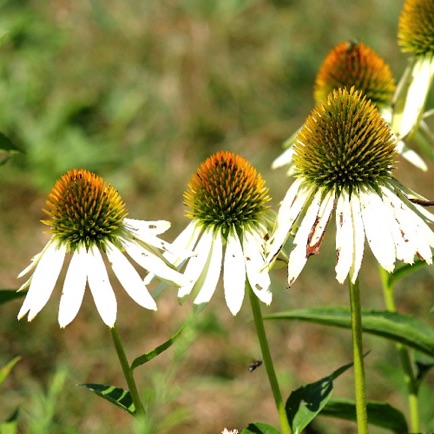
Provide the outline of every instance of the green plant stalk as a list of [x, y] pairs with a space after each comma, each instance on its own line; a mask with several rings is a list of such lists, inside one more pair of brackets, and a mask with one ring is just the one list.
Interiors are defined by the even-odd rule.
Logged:
[[146, 413], [145, 412], [143, 405], [140, 399], [136, 384], [133, 375], [132, 369], [131, 369], [118, 332], [114, 325], [110, 330], [112, 338], [124, 376], [126, 380], [131, 397], [135, 406], [135, 411], [136, 416], [140, 417], [144, 417]]
[[292, 432], [285, 409], [285, 405], [283, 401], [278, 382], [271, 355], [265, 330], [263, 319], [259, 302], [252, 290], [249, 283], [246, 284], [254, 319], [256, 330], [258, 337], [264, 364], [272, 391], [279, 417], [282, 433], [283, 434], [291, 434]]
[[359, 434], [368, 434], [368, 426], [366, 400], [366, 391], [364, 367], [364, 361], [362, 339], [362, 329], [360, 292], [358, 280], [353, 284], [349, 282], [350, 301], [351, 313], [351, 321], [352, 339], [354, 366], [355, 393], [356, 403], [356, 408], [358, 431]]
[[[404, 345], [397, 342], [396, 347], [399, 354], [408, 396], [408, 404], [410, 416], [410, 422], [411, 432], [420, 432], [419, 412], [418, 393], [418, 387], [417, 380], [415, 376], [411, 354], [408, 348]], [[392, 284], [390, 284], [389, 275], [382, 267], [379, 267], [386, 309], [391, 312], [396, 312], [396, 307], [394, 297], [394, 289]]]

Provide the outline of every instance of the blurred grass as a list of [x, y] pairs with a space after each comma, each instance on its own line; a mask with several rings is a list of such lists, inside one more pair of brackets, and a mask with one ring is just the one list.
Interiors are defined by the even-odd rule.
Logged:
[[[40, 221], [45, 198], [56, 179], [67, 170], [78, 166], [97, 172], [118, 188], [133, 218], [172, 220], [173, 227], [166, 237], [171, 241], [186, 224], [181, 195], [192, 173], [207, 156], [223, 148], [234, 151], [253, 162], [267, 181], [276, 207], [288, 185], [283, 171], [271, 171], [270, 164], [281, 151], [281, 142], [302, 123], [313, 105], [312, 86], [316, 72], [328, 50], [343, 40], [359, 38], [389, 62], [398, 80], [407, 61], [396, 45], [397, 20], [403, 2], [394, 0], [329, 0], [227, 0], [97, 1], [49, 0], [45, 2], [9, 0], [0, 2], [0, 35], [8, 32], [0, 48], [0, 129], [25, 152], [1, 169], [0, 220], [0, 288], [17, 288], [16, 276], [48, 240]], [[108, 331], [104, 328], [88, 295], [75, 322], [65, 330], [59, 330], [56, 322], [59, 287], [49, 304], [31, 324], [15, 321], [20, 301], [1, 306], [0, 366], [17, 354], [24, 357], [2, 390], [1, 421], [20, 403], [22, 432], [37, 432], [42, 415], [53, 411], [50, 433], [133, 432], [128, 416], [74, 385], [85, 382], [100, 382], [123, 386]], [[250, 361], [260, 357], [247, 303], [235, 319], [229, 314], [219, 291], [186, 337], [186, 341], [137, 372], [138, 384], [144, 386], [155, 410], [157, 433], [219, 433], [224, 426], [240, 428], [255, 420], [277, 424], [264, 369], [248, 372]], [[269, 324], [271, 344], [285, 395], [302, 384], [315, 381], [352, 359], [348, 333], [304, 324]], [[265, 312], [308, 306], [346, 304], [348, 291], [334, 280], [333, 233], [331, 229], [319, 256], [311, 259], [303, 275], [289, 291], [284, 289], [284, 269], [273, 273], [274, 302]], [[172, 287], [161, 296], [157, 314], [142, 311], [118, 290], [120, 332], [125, 338], [131, 359], [166, 340], [190, 313], [189, 305], [179, 307]], [[369, 398], [384, 399], [405, 410], [402, 381], [395, 368], [399, 364], [393, 346], [368, 336], [364, 345], [372, 351], [367, 360]], [[431, 322], [433, 270], [426, 268], [397, 286], [399, 309]], [[362, 271], [363, 304], [380, 310], [383, 305], [374, 261], [367, 252]], [[432, 199], [433, 172], [421, 174], [404, 162], [399, 163], [398, 178]], [[319, 433], [353, 433], [354, 425], [326, 420], [315, 423]], [[352, 381], [350, 373], [336, 383], [336, 396], [352, 396]], [[62, 396], [53, 400], [53, 391], [62, 380]], [[427, 387], [433, 387], [434, 379], [430, 374]]]

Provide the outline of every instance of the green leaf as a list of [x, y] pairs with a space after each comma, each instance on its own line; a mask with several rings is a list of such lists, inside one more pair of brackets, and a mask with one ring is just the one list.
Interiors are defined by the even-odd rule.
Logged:
[[14, 358], [8, 363], [0, 370], [0, 385], [2, 384], [13, 368], [20, 359], [21, 361], [21, 356], [17, 356]]
[[280, 433], [277, 429], [270, 425], [262, 423], [252, 423], [242, 430], [241, 434], [280, 434]]
[[3, 165], [12, 155], [20, 153], [20, 150], [13, 144], [9, 138], [2, 133], [0, 131], [0, 156], [2, 152], [3, 153], [7, 154], [0, 160], [0, 165]]
[[[413, 317], [399, 313], [383, 311], [362, 311], [362, 328], [364, 332], [383, 337], [403, 344], [430, 356], [434, 358], [434, 331]], [[349, 308], [343, 307], [319, 307], [314, 308], [295, 310], [274, 314], [266, 317], [266, 319], [276, 319], [299, 320], [350, 329], [351, 325], [350, 314]]]
[[171, 347], [176, 340], [181, 334], [185, 326], [185, 323], [172, 337], [154, 349], [138, 357], [133, 361], [131, 365], [131, 369], [134, 369], [141, 365], [145, 364], [166, 350]]
[[99, 396], [122, 409], [126, 411], [132, 415], [135, 415], [135, 407], [130, 394], [129, 391], [113, 386], [97, 384], [87, 383], [80, 385], [85, 387], [89, 390], [95, 393]]
[[331, 396], [333, 391], [333, 380], [340, 376], [351, 367], [354, 366], [352, 362], [337, 369], [330, 375], [310, 384], [301, 387], [291, 393], [285, 405], [286, 411], [290, 425], [294, 434], [301, 433], [305, 427], [309, 424], [324, 407], [327, 403]]
[[27, 293], [27, 291], [22, 291], [18, 292], [15, 290], [0, 290], [0, 305], [7, 302], [15, 299], [24, 297]]
[[19, 411], [18, 407], [12, 413], [9, 417], [5, 422], [0, 423], [0, 434], [16, 434], [18, 431], [17, 423], [17, 419]]
[[414, 264], [404, 264], [396, 268], [393, 272], [389, 273], [388, 278], [388, 284], [391, 288], [401, 279], [415, 271], [420, 269], [427, 265], [426, 261], [416, 259]]
[[[405, 417], [400, 411], [386, 403], [376, 402], [368, 402], [367, 405], [368, 423], [380, 427], [384, 428], [396, 433], [407, 433], [408, 429]], [[329, 416], [356, 422], [357, 421], [356, 412], [356, 406], [354, 401], [346, 399], [331, 399], [320, 413], [321, 416]]]

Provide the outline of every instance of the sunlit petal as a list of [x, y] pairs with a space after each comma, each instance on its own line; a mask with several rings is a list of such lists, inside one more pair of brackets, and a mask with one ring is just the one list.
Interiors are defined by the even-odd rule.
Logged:
[[49, 245], [42, 256], [40, 257], [33, 275], [31, 281], [29, 289], [23, 304], [18, 314], [18, 319], [20, 319], [28, 312], [28, 321], [31, 321], [42, 309], [48, 301], [56, 283], [65, 258], [66, 248], [62, 245], [58, 246], [56, 242], [49, 242]]
[[294, 246], [289, 256], [288, 265], [288, 285], [291, 286], [304, 267], [307, 261], [309, 255], [308, 240], [318, 216], [318, 212], [320, 208], [321, 200], [321, 193], [319, 190], [315, 195], [304, 216], [293, 242]]
[[88, 254], [88, 280], [91, 293], [98, 311], [103, 321], [107, 326], [112, 327], [114, 326], [116, 320], [117, 308], [117, 302], [111, 285], [108, 276], [101, 254], [96, 247], [90, 247]]
[[142, 280], [142, 279], [136, 270], [120, 251], [115, 246], [108, 242], [106, 252], [109, 260], [112, 265], [112, 268], [117, 278], [128, 294], [137, 304], [151, 310], [157, 310], [157, 305]]
[[351, 207], [351, 213], [353, 229], [353, 244], [354, 242], [353, 251], [353, 258], [352, 265], [350, 271], [350, 278], [352, 283], [355, 283], [359, 273], [361, 266], [364, 253], [365, 234], [361, 212], [361, 207], [359, 197], [357, 194], [353, 194], [350, 201]]
[[222, 236], [220, 232], [216, 232], [213, 241], [207, 265], [204, 268], [202, 274], [194, 286], [200, 291], [194, 301], [194, 304], [198, 305], [209, 302], [215, 290], [221, 273], [222, 261]]
[[366, 236], [370, 247], [376, 259], [385, 270], [390, 272], [393, 270], [396, 256], [395, 242], [391, 233], [390, 227], [396, 223], [391, 215], [390, 211], [386, 208], [378, 194], [370, 190], [360, 193], [361, 212]]
[[337, 262], [335, 268], [337, 281], [342, 284], [346, 278], [353, 264], [354, 252], [354, 232], [350, 200], [348, 193], [344, 189], [338, 199], [336, 210], [336, 244]]
[[223, 279], [224, 291], [227, 306], [233, 315], [237, 314], [241, 308], [245, 292], [245, 282], [246, 274], [244, 256], [240, 241], [236, 231], [232, 230], [229, 234], [227, 240], [224, 261]]

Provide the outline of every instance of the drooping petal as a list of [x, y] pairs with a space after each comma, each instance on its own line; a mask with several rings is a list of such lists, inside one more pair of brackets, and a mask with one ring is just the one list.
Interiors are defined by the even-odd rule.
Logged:
[[171, 226], [171, 222], [163, 220], [153, 221], [148, 221], [126, 218], [125, 217], [124, 221], [127, 226], [136, 233], [139, 237], [143, 237], [144, 241], [149, 235], [153, 235], [153, 236], [161, 234], [167, 231]]
[[180, 273], [167, 265], [165, 261], [142, 246], [137, 245], [137, 243], [124, 239], [123, 238], [122, 244], [126, 251], [136, 263], [151, 273], [157, 276], [161, 279], [178, 286], [181, 286], [186, 283], [186, 278]]
[[281, 204], [277, 217], [275, 230], [270, 240], [268, 248], [267, 262], [271, 263], [275, 258], [285, 242], [289, 235], [289, 232], [297, 219], [306, 202], [308, 202], [313, 190], [302, 186], [303, 181], [301, 178], [294, 181], [294, 182], [288, 190]]
[[362, 217], [366, 236], [370, 247], [375, 257], [380, 264], [386, 271], [391, 272], [394, 268], [396, 253], [395, 242], [391, 233], [390, 227], [396, 224], [390, 211], [383, 203], [379, 195], [375, 192], [367, 189], [367, 192], [360, 190], [360, 200]]
[[245, 292], [245, 285], [246, 273], [244, 256], [240, 241], [236, 230], [231, 230], [227, 238], [226, 249], [224, 260], [223, 281], [226, 304], [233, 315], [237, 314], [241, 308]]
[[50, 238], [50, 239], [44, 247], [42, 251], [37, 254], [32, 258], [30, 263], [25, 269], [21, 271], [17, 277], [20, 278], [27, 274], [31, 271], [38, 265], [39, 261], [44, 254], [46, 250], [52, 246], [53, 242], [53, 237]]
[[272, 294], [269, 288], [271, 283], [267, 267], [265, 267], [265, 259], [262, 253], [263, 249], [263, 241], [257, 233], [248, 229], [244, 232], [243, 241], [243, 246], [247, 276], [251, 287], [256, 296], [263, 302], [268, 305], [272, 302]]
[[81, 306], [86, 287], [87, 275], [87, 253], [85, 247], [79, 246], [77, 250], [73, 255], [71, 259], [65, 279], [59, 306], [58, 321], [61, 328], [64, 328], [74, 320]]
[[97, 248], [93, 246], [88, 250], [88, 280], [90, 289], [97, 309], [104, 323], [109, 327], [113, 327], [116, 320], [117, 310], [117, 304], [114, 292], [110, 283], [105, 265], [104, 264], [101, 254]]
[[184, 274], [188, 282], [179, 288], [178, 297], [182, 298], [191, 292], [199, 277], [203, 271], [207, 263], [211, 252], [214, 234], [212, 228], [209, 228], [204, 231], [196, 246], [194, 251], [195, 255], [189, 261], [186, 267]]
[[30, 283], [30, 287], [23, 304], [18, 314], [18, 319], [20, 319], [28, 312], [28, 321], [30, 321], [39, 313], [49, 300], [60, 273], [64, 260], [66, 252], [66, 247], [58, 244], [50, 239], [49, 245], [44, 252], [44, 254], [40, 257]]
[[202, 273], [195, 285], [195, 286], [200, 291], [194, 301], [195, 306], [208, 303], [214, 293], [221, 273], [222, 261], [222, 235], [218, 230], [214, 235], [214, 236], [209, 257], [207, 263], [202, 271]]
[[321, 191], [317, 191], [311, 203], [308, 207], [293, 242], [294, 246], [289, 256], [288, 263], [288, 285], [291, 286], [306, 264], [309, 254], [309, 250], [308, 246], [309, 242], [309, 237], [313, 230], [317, 218], [321, 203]]
[[110, 262], [112, 264], [112, 268], [117, 278], [128, 294], [139, 305], [151, 310], [157, 310], [157, 306], [155, 301], [152, 297], [137, 271], [119, 250], [112, 243], [107, 243], [107, 255]]
[[353, 194], [350, 201], [351, 206], [351, 210], [353, 230], [353, 241], [354, 245], [353, 250], [353, 257], [352, 266], [350, 270], [350, 278], [352, 283], [355, 283], [359, 273], [361, 266], [364, 253], [365, 234], [361, 212], [361, 207], [359, 197], [357, 194]]
[[318, 213], [318, 220], [315, 224], [314, 230], [312, 235], [310, 239], [309, 246], [314, 250], [318, 250], [321, 244], [324, 233], [328, 223], [330, 219], [331, 214], [334, 208], [335, 196], [335, 192], [332, 188], [331, 190], [327, 192], [322, 200]]
[[351, 208], [349, 193], [347, 191], [343, 190], [337, 202], [336, 215], [336, 242], [337, 262], [335, 268], [337, 281], [342, 284], [346, 278], [353, 264], [354, 252], [354, 232]]

